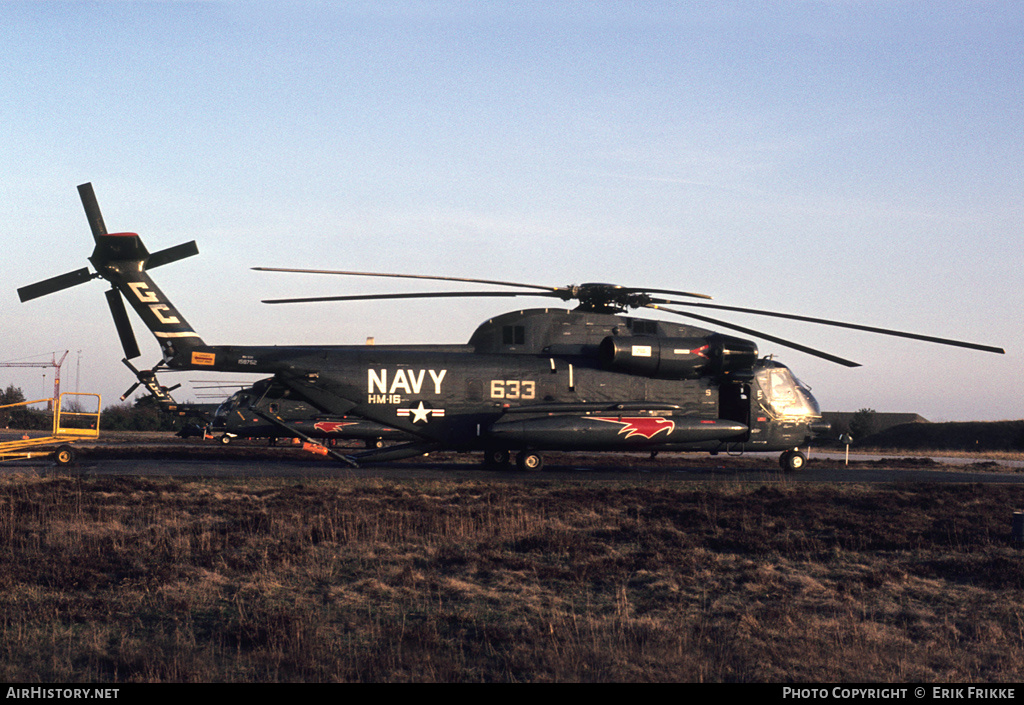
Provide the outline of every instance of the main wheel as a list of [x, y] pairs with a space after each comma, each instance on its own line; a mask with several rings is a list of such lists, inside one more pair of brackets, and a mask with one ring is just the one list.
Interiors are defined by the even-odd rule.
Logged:
[[516, 461], [518, 469], [525, 471], [540, 471], [543, 467], [543, 459], [541, 455], [537, 453], [529, 451], [522, 451], [517, 456]]
[[783, 453], [780, 457], [780, 464], [783, 470], [787, 472], [794, 472], [802, 470], [805, 467], [807, 460], [806, 456], [801, 452], [796, 450], [791, 450]]
[[494, 468], [503, 468], [508, 466], [511, 455], [509, 451], [504, 449], [491, 449], [484, 452], [484, 463], [485, 467]]
[[74, 462], [76, 455], [71, 446], [63, 445], [58, 448], [54, 454], [55, 461], [60, 465], [68, 465]]

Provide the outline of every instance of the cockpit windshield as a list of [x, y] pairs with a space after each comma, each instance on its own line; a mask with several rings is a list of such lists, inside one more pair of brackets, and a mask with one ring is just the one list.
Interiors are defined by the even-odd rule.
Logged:
[[809, 388], [797, 379], [788, 368], [778, 363], [772, 362], [757, 372], [755, 378], [761, 393], [760, 397], [761, 405], [776, 418], [821, 418], [820, 409]]
[[235, 409], [245, 404], [249, 401], [249, 395], [242, 391], [233, 394], [220, 404], [214, 416], [220, 417], [225, 416]]

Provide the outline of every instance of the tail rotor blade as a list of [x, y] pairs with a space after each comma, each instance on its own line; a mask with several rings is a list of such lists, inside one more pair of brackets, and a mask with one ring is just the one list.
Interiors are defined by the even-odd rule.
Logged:
[[165, 249], [150, 255], [146, 263], [146, 269], [150, 270], [156, 267], [164, 265], [198, 254], [198, 248], [195, 240]]
[[[150, 382], [155, 383], [158, 387], [155, 371], [165, 364], [165, 360], [160, 360], [152, 369], [141, 371], [137, 368], [127, 359], [121, 360], [135, 375], [138, 381], [131, 385], [125, 393], [120, 398], [122, 402], [127, 398], [141, 385], [145, 385], [151, 389]], [[180, 383], [168, 389], [162, 388], [166, 393], [179, 387]]]
[[80, 195], [92, 233], [94, 238], [108, 234], [102, 216], [91, 182], [78, 185]]
[[24, 302], [89, 281], [98, 275], [91, 274], [87, 268], [83, 268], [17, 289], [20, 298]]
[[131, 359], [141, 356], [123, 300], [120, 293], [117, 289], [109, 289], [106, 293], [107, 302], [114, 320], [115, 325], [122, 344], [126, 359]]

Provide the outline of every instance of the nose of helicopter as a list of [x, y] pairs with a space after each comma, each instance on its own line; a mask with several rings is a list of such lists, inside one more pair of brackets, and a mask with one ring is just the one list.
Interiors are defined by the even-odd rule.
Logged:
[[819, 437], [828, 435], [831, 431], [831, 423], [821, 420], [816, 420], [811, 423], [809, 429], [812, 434]]

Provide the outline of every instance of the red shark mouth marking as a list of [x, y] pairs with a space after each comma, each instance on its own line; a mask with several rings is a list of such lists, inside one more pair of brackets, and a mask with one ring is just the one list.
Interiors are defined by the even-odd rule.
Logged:
[[356, 424], [356, 422], [318, 422], [314, 424], [314, 429], [330, 433], [338, 432], [343, 427]]
[[675, 427], [674, 421], [661, 417], [626, 417], [614, 418], [592, 417], [596, 420], [614, 423], [622, 425], [618, 435], [625, 433], [627, 439], [637, 435], [649, 439], [662, 432], [666, 432], [666, 435], [671, 434]]

